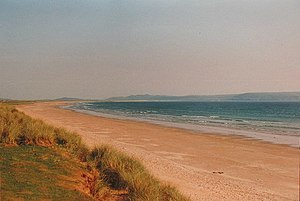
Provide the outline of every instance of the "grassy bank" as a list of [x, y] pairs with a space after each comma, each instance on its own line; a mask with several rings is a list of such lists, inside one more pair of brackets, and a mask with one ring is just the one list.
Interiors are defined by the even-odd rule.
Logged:
[[0, 156], [1, 160], [0, 164], [1, 174], [1, 200], [74, 200], [89, 200], [94, 199], [86, 193], [81, 191], [83, 189], [83, 178], [80, 176], [82, 172], [87, 172], [84, 166], [78, 163], [72, 158], [64, 156], [59, 152], [55, 150], [40, 146], [0, 146]]
[[[139, 161], [131, 157], [108, 146], [102, 146], [89, 150], [82, 142], [80, 137], [75, 133], [67, 131], [61, 128], [55, 128], [46, 124], [40, 120], [36, 120], [18, 111], [12, 106], [0, 104], [0, 142], [2, 145], [14, 145], [24, 147], [42, 147], [48, 149], [65, 151], [78, 159], [93, 176], [91, 179], [86, 173], [81, 176], [85, 178], [88, 177], [90, 181], [88, 194], [99, 200], [109, 197], [113, 198], [113, 195], [121, 192], [122, 196], [118, 196], [118, 200], [147, 200], [151, 201], [160, 200], [188, 200], [179, 193], [174, 188], [159, 181], [148, 172]], [[9, 159], [1, 160], [2, 165]], [[7, 149], [15, 148], [15, 146], [4, 148]]]

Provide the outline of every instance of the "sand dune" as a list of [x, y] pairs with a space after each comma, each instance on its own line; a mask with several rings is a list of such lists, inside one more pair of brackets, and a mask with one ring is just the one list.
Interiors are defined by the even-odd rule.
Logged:
[[79, 133], [90, 147], [103, 143], [110, 144], [140, 159], [149, 170], [160, 179], [171, 183], [193, 200], [299, 200], [299, 150], [288, 146], [272, 144], [242, 137], [199, 133], [192, 131], [155, 125], [147, 123], [98, 117], [58, 108], [57, 106], [67, 104], [63, 102], [52, 102], [50, 103], [37, 103], [30, 105], [20, 105], [16, 107], [29, 115], [56, 126], [60, 126]]

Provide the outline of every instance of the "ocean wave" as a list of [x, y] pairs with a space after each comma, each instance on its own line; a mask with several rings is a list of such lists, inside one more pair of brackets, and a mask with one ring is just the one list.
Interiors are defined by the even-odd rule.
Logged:
[[[275, 107], [271, 114], [269, 110], [265, 112], [263, 107], [258, 109], [249, 103], [251, 105], [245, 105], [252, 110], [245, 110], [245, 108], [240, 108], [244, 110], [235, 109], [236, 105], [234, 104], [228, 106], [228, 104], [221, 108], [207, 107], [219, 103], [197, 103], [195, 108], [190, 108], [190, 103], [176, 103], [173, 107], [172, 103], [165, 104], [157, 103], [106, 103], [100, 102], [98, 103], [77, 103], [70, 107], [74, 109], [79, 109], [97, 112], [114, 115], [133, 118], [167, 122], [172, 122], [196, 125], [199, 126], [210, 126], [231, 128], [269, 132], [272, 133], [284, 133], [293, 132], [297, 134], [300, 132], [300, 118], [296, 120], [293, 112], [297, 111], [298, 106], [292, 110], [287, 111], [283, 114], [279, 113]], [[295, 116], [300, 117], [300, 112]], [[189, 106], [184, 109], [185, 105]], [[251, 112], [255, 109], [255, 113]], [[264, 106], [267, 108], [268, 105]]]
[[220, 118], [220, 116], [213, 115], [211, 116], [208, 117], [214, 119]]

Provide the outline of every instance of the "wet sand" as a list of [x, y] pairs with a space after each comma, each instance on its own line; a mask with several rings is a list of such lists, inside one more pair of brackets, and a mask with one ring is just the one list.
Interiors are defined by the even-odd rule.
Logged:
[[111, 145], [140, 159], [147, 168], [157, 177], [177, 187], [180, 191], [194, 200], [299, 200], [299, 149], [283, 145], [273, 144], [239, 136], [211, 134], [176, 128], [172, 128], [148, 123], [93, 116], [59, 108], [57, 107], [66, 103], [60, 102], [51, 102], [49, 103], [37, 103], [30, 105], [18, 105], [18, 109], [35, 118], [40, 119], [50, 124], [78, 132], [86, 143], [92, 147], [102, 143]]

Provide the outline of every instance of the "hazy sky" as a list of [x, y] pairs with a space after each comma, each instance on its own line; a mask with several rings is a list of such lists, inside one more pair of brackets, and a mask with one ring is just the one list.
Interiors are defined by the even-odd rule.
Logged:
[[183, 0], [179, 1], [171, 0], [108, 0], [104, 1], [84, 0], [0, 0], [0, 97], [24, 99], [54, 98], [63, 96], [87, 98], [103, 98], [113, 96], [148, 93], [153, 94], [183, 95], [192, 94], [216, 94], [267, 91], [300, 91], [300, 0]]

